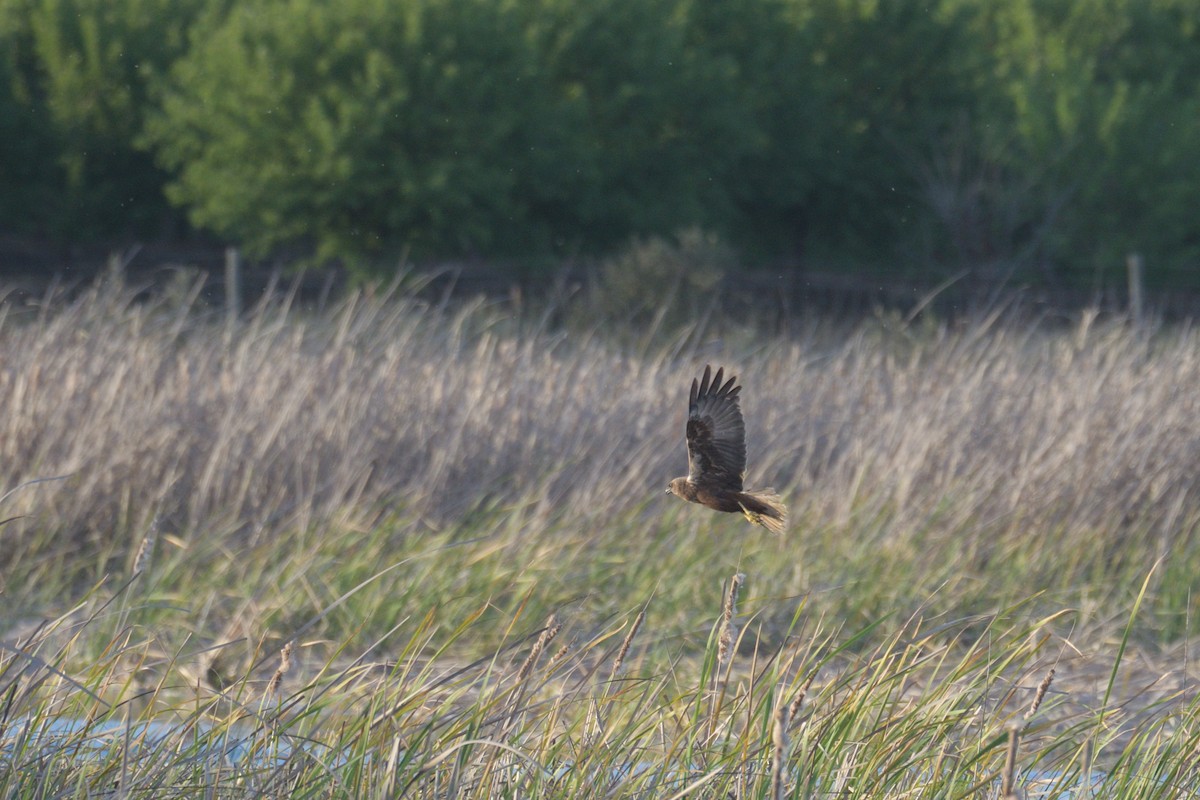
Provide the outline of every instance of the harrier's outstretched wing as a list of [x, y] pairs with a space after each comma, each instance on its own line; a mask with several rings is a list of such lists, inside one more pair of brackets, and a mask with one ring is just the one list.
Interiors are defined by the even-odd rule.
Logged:
[[733, 491], [742, 491], [742, 479], [746, 461], [744, 424], [739, 405], [738, 395], [742, 387], [735, 385], [736, 377], [731, 377], [722, 385], [723, 367], [713, 377], [710, 366], [706, 366], [702, 379], [693, 381], [689, 401], [689, 416], [687, 424], [687, 442], [689, 457], [689, 480], [696, 484]]

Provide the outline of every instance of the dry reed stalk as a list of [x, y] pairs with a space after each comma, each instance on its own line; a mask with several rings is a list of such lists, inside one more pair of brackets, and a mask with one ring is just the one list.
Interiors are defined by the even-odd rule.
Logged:
[[588, 710], [584, 725], [583, 739], [585, 747], [590, 748], [603, 739], [606, 734], [606, 728], [599, 704], [595, 697], [590, 697], [588, 705]]
[[521, 716], [521, 706], [525, 698], [527, 687], [527, 680], [541, 655], [562, 629], [562, 623], [558, 621], [556, 614], [552, 613], [547, 619], [541, 632], [531, 648], [528, 655], [519, 668], [515, 677], [515, 685], [509, 701], [509, 710], [501, 732], [501, 738], [506, 738], [516, 726]]
[[632, 642], [644, 621], [645, 617], [645, 609], [641, 610], [623, 641], [621, 646], [613, 662], [610, 673], [610, 679], [615, 678], [623, 664]]
[[[669, 469], [680, 453], [665, 445], [675, 428], [663, 388], [689, 381], [692, 366], [669, 354], [642, 355], [634, 366], [598, 341], [551, 347], [554, 331], [501, 326], [502, 316], [487, 304], [428, 308], [403, 297], [351, 299], [317, 319], [268, 302], [237, 320], [235, 337], [184, 304], [133, 302], [134, 290], [117, 287], [92, 291], [76, 302], [56, 300], [31, 324], [0, 327], [5, 372], [0, 394], [2, 486], [21, 484], [28, 463], [77, 474], [71, 492], [59, 492], [41, 510], [44, 530], [77, 531], [81, 540], [117, 526], [127, 508], [162, 507], [192, 527], [237, 531], [266, 519], [264, 537], [294, 528], [297, 508], [314, 519], [345, 518], [347, 497], [364, 513], [399, 495], [434, 522], [454, 517], [485, 487], [502, 501], [555, 499], [559, 507], [585, 508], [598, 521], [627, 510], [632, 488]], [[871, 512], [863, 504], [899, 508], [889, 533], [897, 538], [950, 536], [963, 520], [1020, 518], [1026, 529], [1063, 529], [1065, 538], [1123, 533], [1129, 518], [1153, 521], [1200, 511], [1200, 496], [1171, 511], [1191, 485], [1192, 445], [1200, 436], [1196, 403], [1181, 401], [1175, 387], [1200, 383], [1200, 331], [1167, 332], [1151, 347], [1123, 327], [1085, 318], [1078, 333], [969, 320], [959, 329], [899, 342], [865, 323], [855, 337], [834, 336], [817, 325], [799, 341], [769, 342], [742, 361], [758, 380], [756, 469], [787, 486], [804, 485], [808, 515], [817, 527]], [[932, 530], [925, 512], [955, 497], [972, 499], [941, 514]], [[607, 382], [615, 371], [628, 376], [615, 399]], [[534, 498], [503, 495], [522, 486], [540, 486]], [[823, 410], [819, 415], [795, 415], [796, 404]], [[402, 391], [416, 378], [422, 391]]]
[[733, 652], [738, 635], [736, 620], [740, 589], [744, 582], [745, 574], [735, 573], [731, 578], [724, 596], [721, 621], [718, 630], [717, 643], [718, 647], [716, 664], [713, 675], [714, 684], [708, 721], [708, 737], [715, 737], [720, 727], [720, 717], [727, 689], [732, 663]]
[[775, 711], [772, 732], [771, 787], [771, 797], [775, 800], [783, 800], [785, 789], [785, 769], [790, 743], [788, 734], [789, 716], [789, 706], [781, 703]]
[[1046, 694], [1052, 683], [1056, 673], [1055, 668], [1050, 668], [1038, 687], [1036, 694], [1027, 712], [1025, 713], [1024, 718], [1027, 721], [1033, 717], [1042, 703]]
[[794, 721], [797, 719], [803, 703], [816, 677], [816, 670], [814, 670], [805, 682], [789, 706], [788, 713], [789, 720]]
[[1015, 788], [1015, 777], [1017, 758], [1017, 752], [1019, 744], [1019, 729], [1015, 726], [1008, 728], [1008, 743], [1004, 769], [1002, 774], [1001, 795], [1002, 800], [1020, 800]]
[[544, 627], [531, 649], [527, 657], [518, 670], [515, 680], [518, 684], [524, 682], [531, 672], [537, 661], [545, 649], [555, 638], [562, 628], [562, 623], [558, 621], [557, 615], [552, 613], [547, 619]]
[[547, 665], [547, 672], [551, 671], [557, 667], [562, 662], [577, 643], [577, 639], [573, 637], [571, 640], [563, 644], [553, 655]]
[[291, 668], [291, 657], [293, 653], [294, 645], [294, 640], [289, 640], [283, 647], [280, 652], [280, 662], [278, 667], [272, 676], [267, 686], [266, 695], [273, 696], [277, 694], [283, 679]]
[[746, 577], [743, 573], [737, 573], [731, 578], [724, 604], [722, 621], [718, 638], [718, 670], [720, 671], [731, 664], [732, 651], [738, 632], [736, 623], [737, 605], [740, 590]]
[[137, 576], [146, 571], [149, 567], [153, 551], [159, 532], [159, 516], [156, 514], [141, 542], [133, 562], [132, 575]]

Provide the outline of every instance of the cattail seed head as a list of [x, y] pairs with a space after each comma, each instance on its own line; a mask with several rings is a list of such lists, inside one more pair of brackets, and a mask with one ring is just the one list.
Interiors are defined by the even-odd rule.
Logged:
[[745, 580], [745, 573], [737, 573], [732, 576], [726, 598], [724, 609], [724, 619], [728, 621], [735, 617], [737, 613], [737, 604], [739, 597], [740, 590]]
[[554, 653], [547, 666], [548, 670], [557, 667], [563, 661], [574, 646], [577, 640], [573, 637], [570, 641], [565, 643]]
[[1051, 668], [1039, 685], [1033, 701], [1030, 707], [1024, 716], [1026, 721], [1032, 718], [1037, 711], [1043, 701], [1048, 690], [1053, 681], [1056, 672], [1055, 668]]
[[141, 542], [133, 563], [133, 574], [137, 575], [142, 573], [148, 568], [159, 531], [159, 518], [156, 514]]
[[278, 691], [282, 680], [290, 669], [290, 661], [294, 646], [294, 640], [289, 640], [280, 651], [280, 665], [270, 679], [267, 689], [268, 695], [275, 695]]
[[737, 573], [731, 579], [725, 601], [721, 626], [718, 636], [718, 665], [722, 667], [728, 664], [732, 654], [732, 650], [738, 634], [737, 626], [735, 621], [737, 613], [737, 605], [740, 589], [744, 582], [746, 576], [742, 573]]
[[621, 646], [613, 663], [610, 675], [615, 676], [622, 666], [629, 649], [632, 641], [645, 619], [645, 610], [643, 609], [638, 615], [625, 638]]
[[541, 654], [557, 635], [562, 627], [562, 623], [558, 621], [556, 614], [550, 614], [541, 633], [531, 649], [529, 654], [519, 669], [517, 675], [517, 682], [522, 681], [529, 675]]
[[789, 706], [788, 711], [788, 716], [789, 720], [794, 720], [798, 715], [805, 698], [815, 679], [816, 675], [815, 670], [806, 681]]

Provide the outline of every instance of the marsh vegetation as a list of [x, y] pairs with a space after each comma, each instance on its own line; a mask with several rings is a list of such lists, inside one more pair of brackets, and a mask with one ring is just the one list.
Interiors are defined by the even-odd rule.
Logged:
[[[118, 283], [23, 308], [7, 307], [0, 323], [0, 484], [6, 488], [0, 555], [0, 784], [6, 797], [168, 796], [411, 797], [997, 797], [1011, 728], [1020, 732], [1013, 784], [1033, 797], [1079, 792], [1095, 771], [1097, 797], [1175, 797], [1198, 790], [1192, 579], [1200, 570], [1195, 465], [1200, 454], [1200, 334], [1190, 328], [1142, 329], [1088, 313], [1052, 324], [1007, 312], [955, 323], [885, 314], [852, 325], [796, 318], [785, 331], [761, 331], [715, 316], [684, 326], [631, 325], [584, 303], [531, 311], [488, 300], [431, 301], [413, 293], [361, 291], [324, 310], [298, 309], [279, 295], [232, 323], [199, 301], [199, 286], [150, 301]], [[753, 483], [779, 488], [792, 510], [786, 538], [663, 496], [665, 481], [682, 470], [686, 387], [704, 363], [722, 364], [741, 378]]]

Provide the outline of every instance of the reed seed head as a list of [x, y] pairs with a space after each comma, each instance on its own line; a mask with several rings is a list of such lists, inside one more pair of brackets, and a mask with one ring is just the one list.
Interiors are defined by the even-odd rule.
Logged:
[[1046, 675], [1038, 687], [1037, 691], [1029, 709], [1024, 716], [1025, 721], [1029, 721], [1037, 711], [1043, 701], [1048, 690], [1053, 681], [1056, 672], [1055, 668], [1050, 668]]
[[544, 628], [531, 649], [529, 654], [519, 669], [517, 675], [517, 682], [523, 681], [531, 672], [541, 654], [557, 635], [562, 627], [562, 623], [558, 621], [556, 614], [552, 613], [547, 619]]
[[737, 573], [732, 576], [726, 596], [724, 605], [722, 622], [718, 637], [718, 664], [722, 667], [728, 664], [731, 658], [733, 646], [738, 634], [737, 626], [735, 621], [737, 613], [737, 605], [740, 589], [746, 577], [743, 573]]
[[552, 669], [556, 667], [565, 659], [567, 655], [577, 642], [576, 638], [573, 637], [570, 641], [563, 644], [554, 654], [547, 665], [547, 669]]
[[795, 720], [797, 717], [808, 692], [810, 689], [816, 677], [816, 671], [814, 670], [792, 701], [788, 708], [788, 716], [789, 720]]
[[270, 679], [267, 689], [268, 695], [273, 695], [277, 693], [281, 684], [282, 680], [290, 669], [291, 663], [290, 662], [294, 647], [294, 640], [289, 640], [280, 651], [280, 663], [277, 669]]
[[615, 676], [622, 666], [629, 649], [632, 641], [643, 623], [645, 618], [645, 610], [643, 609], [638, 615], [626, 636], [621, 646], [613, 663], [610, 675]]
[[149, 567], [152, 554], [159, 532], [159, 518], [156, 514], [141, 542], [133, 563], [133, 575], [141, 574]]

